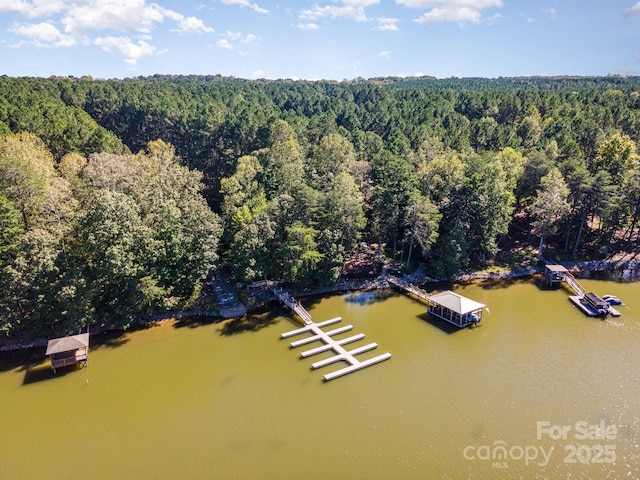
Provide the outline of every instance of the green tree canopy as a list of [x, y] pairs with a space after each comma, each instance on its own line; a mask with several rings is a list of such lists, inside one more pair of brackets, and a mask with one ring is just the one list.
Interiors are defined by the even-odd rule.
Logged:
[[530, 213], [534, 219], [533, 226], [534, 231], [540, 236], [540, 243], [538, 251], [539, 256], [542, 256], [542, 250], [544, 242], [544, 237], [554, 233], [557, 227], [559, 221], [569, 214], [570, 210], [568, 199], [570, 192], [560, 171], [556, 168], [552, 168], [549, 173], [541, 179], [541, 187], [538, 191], [536, 196], [529, 208]]

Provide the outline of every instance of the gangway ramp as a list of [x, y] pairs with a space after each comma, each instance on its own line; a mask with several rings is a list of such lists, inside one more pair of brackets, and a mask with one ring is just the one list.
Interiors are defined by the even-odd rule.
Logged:
[[584, 297], [586, 290], [571, 273], [567, 272], [564, 277], [564, 280], [569, 287], [575, 292], [577, 296]]
[[431, 300], [431, 296], [424, 290], [412, 284], [391, 275], [388, 275], [386, 278], [387, 282], [405, 291], [410, 293], [429, 304], [433, 303]]
[[275, 288], [273, 290], [274, 295], [286, 306], [302, 319], [305, 324], [313, 323], [312, 318], [308, 311], [302, 306], [302, 304], [282, 289], [279, 290]]

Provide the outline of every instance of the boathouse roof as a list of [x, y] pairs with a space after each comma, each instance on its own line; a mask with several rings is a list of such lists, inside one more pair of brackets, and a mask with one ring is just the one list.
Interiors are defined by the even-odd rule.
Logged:
[[482, 309], [485, 305], [448, 290], [437, 294], [430, 296], [430, 301], [442, 306], [461, 315]]
[[89, 333], [85, 333], [76, 335], [58, 338], [49, 340], [47, 346], [46, 355], [53, 355], [59, 353], [71, 351], [83, 348], [88, 348], [89, 344]]

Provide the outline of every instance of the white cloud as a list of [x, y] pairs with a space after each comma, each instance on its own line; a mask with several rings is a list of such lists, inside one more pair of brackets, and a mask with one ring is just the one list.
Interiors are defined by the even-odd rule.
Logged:
[[67, 47], [75, 45], [77, 42], [73, 37], [62, 34], [53, 24], [46, 22], [35, 24], [22, 24], [16, 23], [8, 29], [10, 32], [27, 38], [29, 42], [37, 46], [44, 46]]
[[296, 25], [296, 28], [300, 30], [310, 30], [312, 31], [320, 29], [318, 25], [314, 23], [301, 23]]
[[339, 5], [328, 5], [323, 7], [316, 5], [310, 9], [305, 9], [301, 11], [299, 16], [301, 19], [316, 20], [323, 18], [340, 19], [350, 19], [359, 22], [363, 22], [369, 20], [366, 14], [365, 9], [370, 6], [379, 3], [380, 0], [340, 0]]
[[[490, 8], [498, 8], [502, 7], [502, 0], [396, 0], [396, 3], [412, 8], [421, 9], [429, 9], [429, 11], [413, 21], [427, 26], [443, 22], [456, 22], [461, 24], [468, 23], [480, 23], [487, 20], [483, 15], [483, 11]], [[495, 19], [500, 17], [493, 16], [490, 20]]]
[[252, 71], [251, 77], [254, 79], [261, 78], [264, 76], [264, 72], [261, 70], [257, 70], [253, 72]]
[[220, 47], [218, 48], [229, 49], [233, 49], [233, 45], [227, 40], [225, 39], [221, 39], [216, 42], [216, 46]]
[[[18, 44], [34, 44], [39, 46], [60, 47], [78, 44], [95, 45], [110, 51], [116, 50], [123, 54], [126, 63], [134, 63], [142, 57], [162, 53], [151, 42], [150, 32], [158, 25], [168, 20], [175, 22], [176, 27], [170, 31], [185, 34], [201, 34], [214, 32], [213, 28], [206, 26], [201, 19], [194, 17], [186, 17], [180, 13], [160, 6], [147, 0], [0, 0], [0, 13], [7, 12], [23, 15], [29, 18], [46, 17], [46, 22], [27, 24], [15, 24], [7, 31], [25, 39]], [[131, 41], [127, 32], [135, 32], [136, 41]]]
[[202, 20], [195, 17], [187, 17], [178, 21], [179, 29], [176, 29], [177, 32], [187, 34], [196, 34], [213, 33], [214, 29], [206, 26]]
[[640, 14], [640, 2], [638, 2], [632, 7], [625, 11], [624, 14], [625, 17], [629, 17]]
[[543, 9], [543, 12], [547, 14], [550, 18], [555, 19], [557, 16], [557, 12], [555, 8], [551, 7], [552, 8]]
[[[224, 38], [217, 41], [216, 44], [217, 47], [230, 50], [235, 49], [236, 45], [234, 43], [239, 42], [245, 45], [251, 45], [256, 43], [259, 39], [259, 37], [253, 34], [249, 34], [245, 35], [240, 32], [236, 32], [228, 31], [222, 34]], [[243, 55], [248, 55], [248, 52], [244, 51], [237, 51], [238, 54]]]
[[242, 33], [240, 32], [235, 32], [227, 31], [222, 35], [232, 40], [237, 40], [241, 38], [242, 37]]
[[5, 12], [9, 12], [20, 13], [26, 15], [28, 12], [30, 6], [28, 2], [20, 0], [5, 0], [0, 3], [0, 13]]
[[379, 58], [383, 59], [387, 59], [391, 58], [391, 51], [382, 51], [376, 56]]
[[255, 43], [258, 39], [258, 38], [256, 35], [252, 34], [248, 34], [242, 41], [243, 44], [248, 45]]
[[268, 14], [269, 10], [264, 9], [257, 4], [256, 3], [252, 3], [248, 0], [222, 0], [222, 3], [228, 5], [237, 5], [241, 7], [247, 7], [253, 10], [258, 13], [264, 14]]
[[34, 18], [51, 15], [63, 11], [66, 7], [65, 2], [61, 0], [0, 0], [0, 13], [4, 12], [17, 13], [26, 16], [30, 18]]
[[141, 39], [136, 43], [126, 36], [122, 37], [108, 36], [106, 37], [98, 37], [93, 41], [94, 45], [101, 47], [104, 51], [110, 52], [114, 49], [117, 49], [125, 58], [125, 62], [131, 65], [135, 65], [140, 58], [152, 55], [161, 55], [167, 52], [167, 50], [159, 50], [154, 46]]
[[99, 0], [83, 0], [85, 1], [70, 6], [62, 20], [66, 32], [76, 35], [82, 35], [91, 30], [115, 30], [122, 31], [131, 30], [149, 32], [155, 24], [163, 21], [165, 17], [176, 19], [179, 15], [173, 15], [174, 12], [163, 9], [156, 4], [147, 5], [145, 0], [110, 0], [106, 2]]
[[399, 27], [397, 25], [400, 19], [394, 18], [381, 17], [376, 19], [378, 25], [373, 29], [381, 31], [399, 31]]

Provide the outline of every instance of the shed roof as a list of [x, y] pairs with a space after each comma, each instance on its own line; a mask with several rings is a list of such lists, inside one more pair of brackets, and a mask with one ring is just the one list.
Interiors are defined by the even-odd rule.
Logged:
[[49, 355], [85, 348], [89, 346], [89, 332], [81, 334], [53, 339], [49, 340], [47, 346], [46, 355]]
[[548, 270], [554, 272], [568, 272], [567, 268], [562, 265], [552, 264], [548, 264], [544, 267]]
[[429, 297], [430, 300], [440, 305], [461, 315], [475, 311], [483, 308], [485, 305], [448, 290]]

